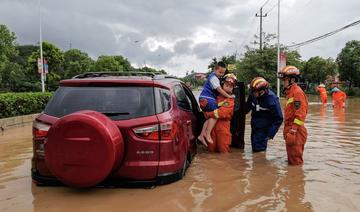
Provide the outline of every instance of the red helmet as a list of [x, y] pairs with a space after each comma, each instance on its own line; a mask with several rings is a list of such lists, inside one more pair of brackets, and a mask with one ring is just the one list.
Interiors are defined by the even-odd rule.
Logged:
[[257, 77], [253, 79], [250, 84], [250, 89], [253, 91], [257, 91], [264, 90], [268, 88], [269, 88], [269, 83], [262, 77]]
[[294, 66], [287, 66], [283, 68], [278, 74], [278, 78], [283, 79], [281, 78], [290, 77], [298, 77], [300, 76], [300, 72], [299, 69]]

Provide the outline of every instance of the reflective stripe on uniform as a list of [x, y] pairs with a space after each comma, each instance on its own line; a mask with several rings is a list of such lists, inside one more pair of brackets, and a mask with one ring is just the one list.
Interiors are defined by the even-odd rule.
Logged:
[[221, 107], [225, 102], [226, 101], [222, 101], [218, 103], [218, 107]]
[[292, 98], [294, 97], [290, 98], [287, 100], [286, 107], [289, 103], [290, 104], [294, 102], [294, 98]]
[[219, 119], [217, 118], [219, 118], [218, 109], [216, 109], [215, 111], [214, 109], [214, 114], [215, 118]]
[[304, 125], [304, 122], [296, 118], [294, 119], [294, 123], [300, 126]]
[[266, 108], [259, 106], [259, 110], [268, 111], [271, 109], [267, 108]]

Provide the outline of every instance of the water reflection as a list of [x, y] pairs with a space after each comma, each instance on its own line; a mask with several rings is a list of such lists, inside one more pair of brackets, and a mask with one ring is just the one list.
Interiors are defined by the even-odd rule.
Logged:
[[360, 99], [350, 99], [345, 110], [336, 111], [330, 107], [315, 103], [310, 104], [309, 113], [306, 124], [309, 132], [309, 137], [305, 147], [304, 159], [305, 163], [303, 167], [293, 167], [287, 166], [285, 145], [283, 141], [281, 132], [269, 145], [266, 153], [252, 154], [249, 136], [251, 127], [247, 124], [246, 139], [245, 151], [234, 150], [231, 154], [226, 155], [214, 154], [207, 154], [205, 149], [200, 148], [199, 152], [184, 179], [175, 183], [150, 189], [106, 189], [98, 188], [82, 190], [77, 190], [64, 187], [37, 187], [32, 184], [30, 176], [31, 140], [31, 127], [20, 128], [10, 131], [0, 136], [0, 211], [111, 211], [115, 210], [132, 211], [272, 211], [360, 211]]
[[346, 120], [345, 113], [345, 109], [341, 108], [335, 107], [333, 111], [334, 117], [334, 121], [337, 123], [338, 127], [339, 128], [340, 128], [344, 127]]
[[326, 111], [327, 105], [326, 104], [322, 104], [319, 108], [320, 108], [319, 116], [322, 118], [325, 118], [326, 116]]

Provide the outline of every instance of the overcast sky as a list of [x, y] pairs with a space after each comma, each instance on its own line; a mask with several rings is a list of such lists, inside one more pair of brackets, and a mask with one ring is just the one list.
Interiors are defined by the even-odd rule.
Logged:
[[[187, 70], [193, 69], [197, 72], [205, 72], [212, 57], [244, 51], [244, 45], [252, 41], [254, 33], [259, 33], [259, 18], [253, 17], [265, 0], [111, 0], [41, 0], [43, 23], [43, 39], [56, 44], [63, 50], [67, 50], [72, 46], [86, 52], [95, 59], [102, 54], [111, 55], [120, 54], [128, 58], [135, 67], [146, 65], [167, 70], [169, 73], [179, 76], [184, 76]], [[281, 43], [288, 44], [300, 42], [328, 32], [360, 19], [360, 0], [281, 0]], [[0, 24], [5, 24], [16, 33], [18, 44], [36, 44], [39, 39], [39, 15], [38, 0], [0, 0]], [[355, 39], [360, 40], [360, 24], [323, 40], [298, 49], [305, 60], [313, 56], [331, 57], [335, 58], [347, 41]], [[271, 10], [278, 0], [270, 0], [264, 7], [264, 12], [270, 11], [264, 21], [264, 31], [270, 33], [277, 33], [277, 7]]]

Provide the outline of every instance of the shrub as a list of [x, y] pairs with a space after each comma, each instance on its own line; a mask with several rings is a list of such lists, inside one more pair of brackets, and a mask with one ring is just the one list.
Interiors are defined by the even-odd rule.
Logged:
[[38, 113], [42, 111], [52, 96], [53, 93], [48, 92], [46, 93], [42, 93], [38, 92], [34, 93], [26, 92], [28, 93], [6, 93], [0, 94], [0, 118], [4, 118], [9, 117], [23, 115]]

